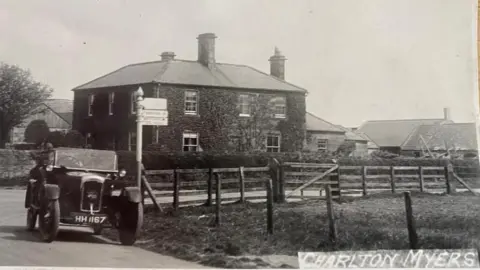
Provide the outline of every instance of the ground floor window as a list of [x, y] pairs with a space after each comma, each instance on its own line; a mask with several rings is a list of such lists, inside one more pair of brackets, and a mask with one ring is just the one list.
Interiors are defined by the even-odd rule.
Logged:
[[129, 132], [129, 142], [128, 147], [129, 151], [135, 151], [136, 149], [136, 142], [137, 138], [136, 136], [136, 132]]
[[317, 150], [320, 151], [326, 151], [328, 146], [328, 140], [326, 139], [317, 139]]
[[199, 149], [199, 143], [198, 134], [194, 133], [183, 133], [183, 151], [186, 152], [197, 152]]
[[266, 147], [267, 152], [280, 152], [280, 139], [281, 139], [279, 134], [271, 134], [267, 136]]

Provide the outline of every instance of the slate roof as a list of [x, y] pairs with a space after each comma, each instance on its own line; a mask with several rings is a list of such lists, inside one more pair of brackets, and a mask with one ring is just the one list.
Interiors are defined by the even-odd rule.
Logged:
[[73, 102], [72, 100], [64, 99], [49, 99], [44, 101], [44, 105], [45, 105], [54, 112], [60, 117], [64, 120], [71, 125], [72, 124], [73, 114]]
[[366, 142], [369, 140], [364, 137], [356, 133], [350, 129], [342, 126], [341, 125], [337, 125], [337, 127], [338, 127], [346, 132], [345, 135], [347, 140], [358, 141]]
[[460, 150], [477, 150], [477, 142], [476, 127], [475, 123], [447, 123], [449, 124], [437, 125], [422, 125], [416, 128], [402, 146], [402, 150], [420, 150], [425, 148], [420, 136], [422, 136], [430, 150], [446, 150], [445, 143], [447, 144], [449, 148], [454, 147]]
[[330, 132], [341, 133], [345, 133], [345, 130], [344, 130], [333, 124], [316, 116], [311, 113], [307, 112], [306, 115], [306, 130], [309, 131], [315, 131]]
[[368, 121], [362, 124], [358, 129], [358, 133], [363, 133], [371, 139], [374, 143], [380, 147], [400, 147], [405, 141], [412, 132], [419, 126], [423, 125], [434, 124], [443, 122], [447, 122], [454, 123], [449, 120], [447, 121], [443, 119], [406, 119], [404, 120], [382, 120]]
[[175, 59], [170, 61], [155, 61], [128, 65], [73, 89], [77, 90], [108, 87], [127, 85], [131, 85], [155, 82], [169, 84], [185, 85], [208, 86], [231, 88], [238, 88], [303, 92], [308, 92], [302, 88], [248, 66], [222, 63], [216, 63], [216, 69], [210, 69], [199, 62], [186, 60], [179, 60]]

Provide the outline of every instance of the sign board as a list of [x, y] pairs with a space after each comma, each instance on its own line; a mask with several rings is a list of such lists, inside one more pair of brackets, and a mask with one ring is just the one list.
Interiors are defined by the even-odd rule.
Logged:
[[143, 108], [139, 115], [139, 120], [142, 125], [153, 126], [164, 126], [168, 125], [168, 120], [167, 101], [166, 99], [158, 98], [145, 98], [142, 102]]
[[144, 110], [167, 110], [167, 100], [162, 98], [144, 98], [144, 99], [141, 103], [142, 107], [143, 105]]
[[139, 119], [143, 126], [144, 125], [148, 125], [161, 126], [168, 125], [168, 111], [164, 110], [143, 110], [139, 116], [140, 119]]

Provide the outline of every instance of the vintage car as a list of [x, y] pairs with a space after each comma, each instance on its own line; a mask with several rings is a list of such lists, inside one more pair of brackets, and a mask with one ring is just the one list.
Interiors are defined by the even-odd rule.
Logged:
[[118, 229], [120, 243], [124, 245], [133, 245], [141, 228], [143, 221], [143, 207], [140, 189], [136, 186], [129, 185], [125, 178], [126, 171], [118, 169], [116, 152], [112, 151], [87, 149], [56, 148], [42, 156], [44, 161], [39, 167], [39, 174], [32, 173], [34, 179], [30, 180], [26, 191], [25, 206], [27, 210], [27, 230], [34, 230], [38, 218], [38, 227], [44, 242], [52, 242], [56, 237], [60, 225], [81, 226], [92, 227], [95, 234], [100, 234], [102, 228], [111, 227]]

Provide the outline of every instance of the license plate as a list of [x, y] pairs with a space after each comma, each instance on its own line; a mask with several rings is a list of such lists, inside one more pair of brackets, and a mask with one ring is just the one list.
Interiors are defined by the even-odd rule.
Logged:
[[73, 221], [77, 223], [99, 224], [103, 224], [107, 219], [107, 217], [108, 216], [99, 214], [100, 215], [92, 215], [79, 213], [76, 213], [72, 214]]

